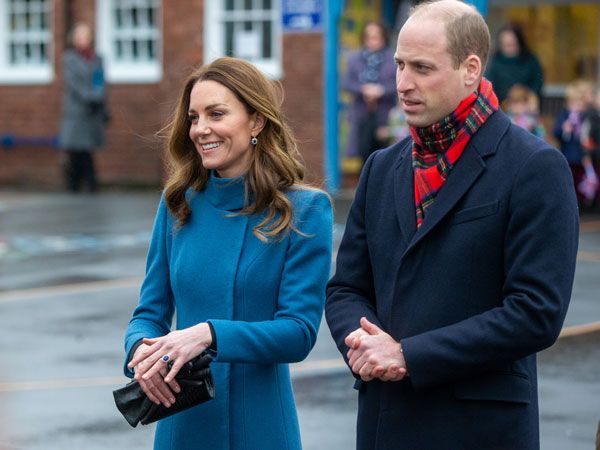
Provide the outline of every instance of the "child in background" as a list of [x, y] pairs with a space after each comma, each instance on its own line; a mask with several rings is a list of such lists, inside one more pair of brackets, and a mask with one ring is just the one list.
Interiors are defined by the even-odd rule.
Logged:
[[389, 110], [387, 124], [388, 125], [377, 128], [377, 137], [383, 142], [387, 142], [389, 146], [394, 143], [399, 142], [403, 139], [409, 136], [409, 125], [407, 124], [405, 114], [401, 107], [398, 105]]
[[545, 134], [544, 126], [539, 117], [539, 100], [536, 94], [524, 85], [518, 84], [509, 89], [506, 100], [503, 103], [503, 109], [510, 118], [513, 123], [525, 129], [535, 135], [543, 139]]
[[587, 107], [584, 116], [581, 133], [581, 140], [583, 151], [583, 156], [582, 160], [585, 172], [585, 175], [579, 187], [583, 194], [586, 198], [590, 207], [600, 206], [600, 100], [600, 89], [595, 90], [593, 84], [588, 83], [587, 88]]
[[[587, 195], [582, 192], [580, 187], [582, 182], [587, 175], [584, 166], [584, 154], [581, 139], [585, 112], [588, 106], [586, 100], [588, 97], [588, 92], [585, 83], [581, 81], [577, 81], [567, 85], [565, 93], [566, 101], [566, 107], [558, 113], [553, 130], [553, 134], [558, 140], [560, 149], [570, 166], [577, 195], [578, 204], [582, 207], [588, 203]], [[585, 162], [589, 161], [588, 157]]]

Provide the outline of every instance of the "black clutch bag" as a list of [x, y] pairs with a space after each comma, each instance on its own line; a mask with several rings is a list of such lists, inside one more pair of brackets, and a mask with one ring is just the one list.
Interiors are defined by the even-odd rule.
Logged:
[[161, 404], [157, 405], [148, 398], [136, 379], [123, 387], [112, 392], [118, 409], [133, 428], [139, 423], [146, 425], [207, 401], [214, 398], [214, 385], [209, 365], [213, 357], [205, 351], [185, 364], [175, 377], [181, 389], [179, 393], [174, 393], [175, 403], [168, 408]]

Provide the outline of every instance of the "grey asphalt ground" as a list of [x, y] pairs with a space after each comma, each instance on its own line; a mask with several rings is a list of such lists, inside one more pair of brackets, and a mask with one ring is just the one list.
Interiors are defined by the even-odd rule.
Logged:
[[[20, 193], [0, 191], [0, 400], [0, 450], [151, 449], [153, 426], [131, 429], [114, 407], [111, 391], [127, 382], [121, 373], [123, 333], [132, 310], [136, 304], [158, 193], [109, 193], [76, 196], [54, 193]], [[555, 346], [539, 354], [539, 385], [542, 450], [580, 450], [593, 448], [600, 411], [600, 331], [561, 338]], [[292, 370], [304, 445], [307, 450], [345, 450], [354, 448], [356, 393], [352, 389], [352, 378], [342, 364], [324, 323], [316, 346], [307, 361], [293, 366]], [[585, 216], [583, 220], [575, 289], [565, 326], [574, 327], [600, 321], [600, 216]], [[335, 240], [338, 245], [349, 204], [348, 195], [336, 200]]]

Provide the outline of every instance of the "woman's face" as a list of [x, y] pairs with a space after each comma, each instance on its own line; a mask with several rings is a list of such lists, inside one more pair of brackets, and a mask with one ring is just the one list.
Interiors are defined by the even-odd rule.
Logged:
[[86, 50], [92, 47], [92, 33], [90, 28], [86, 25], [80, 25], [75, 28], [73, 35], [73, 43], [76, 49], [81, 50]]
[[371, 24], [366, 27], [364, 35], [364, 46], [370, 51], [377, 51], [382, 49], [385, 45], [385, 40], [380, 27], [374, 24]]
[[233, 92], [218, 82], [208, 80], [198, 82], [192, 87], [188, 117], [190, 123], [189, 136], [202, 160], [203, 167], [216, 170], [220, 177], [231, 178], [242, 175], [249, 169], [252, 158], [253, 147], [250, 141], [252, 137], [257, 135], [262, 128], [257, 113], [250, 115], [244, 106], [237, 98]]
[[515, 57], [519, 55], [520, 49], [518, 41], [516, 35], [510, 30], [506, 30], [501, 32], [499, 36], [499, 48], [501, 53], [508, 57]]

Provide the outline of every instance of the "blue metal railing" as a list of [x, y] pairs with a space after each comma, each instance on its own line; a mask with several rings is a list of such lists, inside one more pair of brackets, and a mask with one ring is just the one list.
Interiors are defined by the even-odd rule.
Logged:
[[18, 136], [11, 134], [2, 134], [0, 137], [0, 146], [8, 151], [18, 147], [45, 147], [58, 148], [59, 144], [59, 136]]

